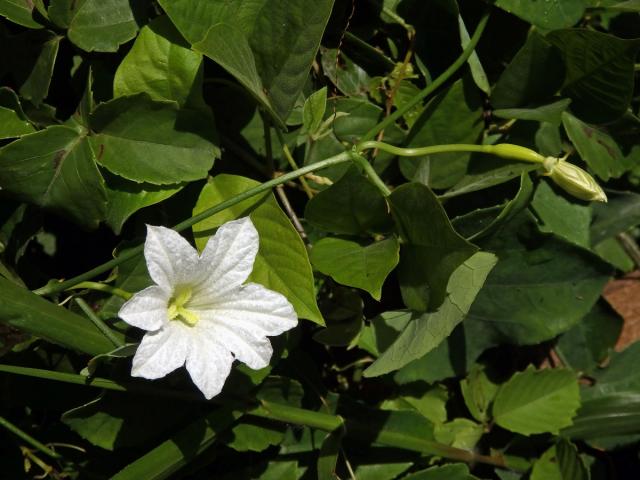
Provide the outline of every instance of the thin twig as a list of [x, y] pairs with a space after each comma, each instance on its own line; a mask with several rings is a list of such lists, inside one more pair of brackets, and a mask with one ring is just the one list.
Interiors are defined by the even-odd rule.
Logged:
[[[282, 131], [276, 128], [276, 134], [281, 144], [284, 155], [292, 170], [298, 170], [299, 168], [289, 149], [285, 139]], [[300, 177], [299, 180], [308, 198], [311, 199], [314, 194], [310, 188], [304, 177]]]
[[292, 222], [296, 230], [299, 234], [305, 244], [308, 244], [308, 238], [306, 232], [297, 215], [293, 209], [289, 201], [285, 191], [282, 185], [276, 186], [276, 192], [281, 203], [285, 211]]
[[618, 241], [632, 260], [636, 266], [636, 268], [640, 268], [640, 248], [632, 236], [625, 232], [623, 232], [616, 235]]

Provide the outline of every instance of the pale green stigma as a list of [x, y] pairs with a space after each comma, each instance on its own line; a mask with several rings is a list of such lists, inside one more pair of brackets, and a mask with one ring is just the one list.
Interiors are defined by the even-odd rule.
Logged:
[[192, 289], [187, 287], [177, 288], [174, 295], [170, 300], [168, 306], [168, 314], [169, 320], [179, 320], [190, 326], [194, 326], [198, 322], [199, 318], [197, 314], [187, 308], [186, 306], [192, 295]]

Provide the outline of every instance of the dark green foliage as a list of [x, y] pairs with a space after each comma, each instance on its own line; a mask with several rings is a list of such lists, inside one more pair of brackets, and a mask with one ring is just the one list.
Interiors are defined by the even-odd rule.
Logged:
[[[640, 342], [614, 351], [625, 319], [601, 297], [610, 279], [639, 268], [640, 198], [639, 2], [608, 0], [0, 0], [0, 454], [3, 478], [151, 479], [394, 480], [594, 480], [640, 478]], [[259, 234], [259, 249], [249, 280], [286, 296], [301, 321], [295, 329], [270, 339], [274, 353], [268, 366], [256, 371], [236, 361], [220, 395], [206, 402], [183, 368], [155, 381], [131, 377], [131, 360], [143, 333], [117, 317], [125, 298], [152, 285], [141, 247], [148, 224], [174, 227], [201, 252], [220, 225], [248, 215]], [[609, 203], [587, 203], [558, 188], [548, 162], [565, 156], [602, 185]], [[536, 151], [545, 165], [488, 155], [475, 146], [513, 143]], [[362, 145], [363, 138], [402, 148], [443, 147], [441, 153], [427, 154]]]

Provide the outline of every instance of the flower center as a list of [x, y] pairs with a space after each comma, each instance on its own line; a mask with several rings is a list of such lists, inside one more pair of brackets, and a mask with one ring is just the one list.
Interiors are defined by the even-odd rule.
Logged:
[[169, 302], [168, 307], [168, 314], [169, 320], [179, 320], [190, 326], [194, 326], [198, 322], [199, 316], [194, 312], [187, 308], [187, 304], [193, 294], [191, 288], [185, 287], [177, 288]]

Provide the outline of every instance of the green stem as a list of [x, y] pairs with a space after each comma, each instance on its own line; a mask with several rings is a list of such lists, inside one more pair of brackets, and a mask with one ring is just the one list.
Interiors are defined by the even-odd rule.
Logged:
[[436, 90], [451, 78], [456, 71], [464, 65], [478, 43], [485, 29], [489, 16], [489, 10], [487, 10], [481, 18], [477, 27], [469, 42], [461, 54], [451, 66], [424, 89], [406, 104], [385, 118], [362, 136], [361, 141], [372, 140], [381, 131], [392, 124], [425, 98]]
[[[339, 164], [351, 161], [353, 156], [352, 152], [343, 152], [332, 157], [303, 167], [270, 180], [220, 203], [174, 226], [174, 230], [179, 232], [191, 227], [195, 224], [215, 214], [254, 196], [269, 190], [278, 185], [291, 181], [309, 173], [321, 170]], [[92, 269], [68, 280], [60, 282], [51, 282], [33, 292], [39, 295], [54, 295], [108, 271], [126, 261], [136, 257], [143, 252], [144, 245], [139, 245]]]
[[89, 377], [79, 374], [59, 372], [50, 370], [0, 364], [0, 372], [22, 375], [41, 379], [50, 380], [120, 392], [131, 392], [150, 395], [151, 396], [175, 398], [192, 401], [196, 400], [206, 401], [203, 396], [194, 392], [178, 391], [155, 387], [147, 382], [133, 383], [119, 383], [109, 379], [97, 377]]
[[530, 149], [518, 145], [508, 144], [486, 145], [464, 144], [453, 144], [441, 145], [413, 148], [403, 148], [376, 141], [367, 141], [359, 144], [355, 147], [358, 153], [370, 149], [378, 149], [396, 155], [406, 157], [422, 156], [442, 153], [455, 152], [473, 152], [489, 154], [508, 159], [543, 164], [545, 160], [545, 157]]
[[7, 420], [4, 417], [0, 416], [0, 425], [24, 441], [29, 444], [34, 448], [52, 458], [57, 460], [63, 457], [49, 448]]
[[[370, 181], [377, 187], [384, 197], [388, 197], [391, 193], [389, 189], [379, 176], [373, 167], [365, 158], [358, 154], [354, 154], [354, 161], [360, 165], [363, 169], [367, 175]], [[376, 143], [381, 143], [379, 142], [373, 142]]]
[[122, 347], [126, 344], [115, 336], [109, 327], [100, 319], [86, 302], [81, 298], [76, 297], [74, 300], [82, 310], [107, 339], [108, 339], [118, 348]]
[[[282, 132], [280, 129], [276, 129], [276, 133], [283, 150], [284, 155], [292, 170], [298, 170], [299, 168], [288, 147], [286, 141]], [[299, 178], [304, 191], [309, 199], [313, 197], [313, 193], [310, 188], [304, 177]]]
[[75, 289], [86, 289], [100, 291], [116, 295], [126, 300], [130, 299], [133, 295], [132, 293], [124, 290], [104, 283], [88, 281], [86, 281], [69, 288], [68, 290]]

